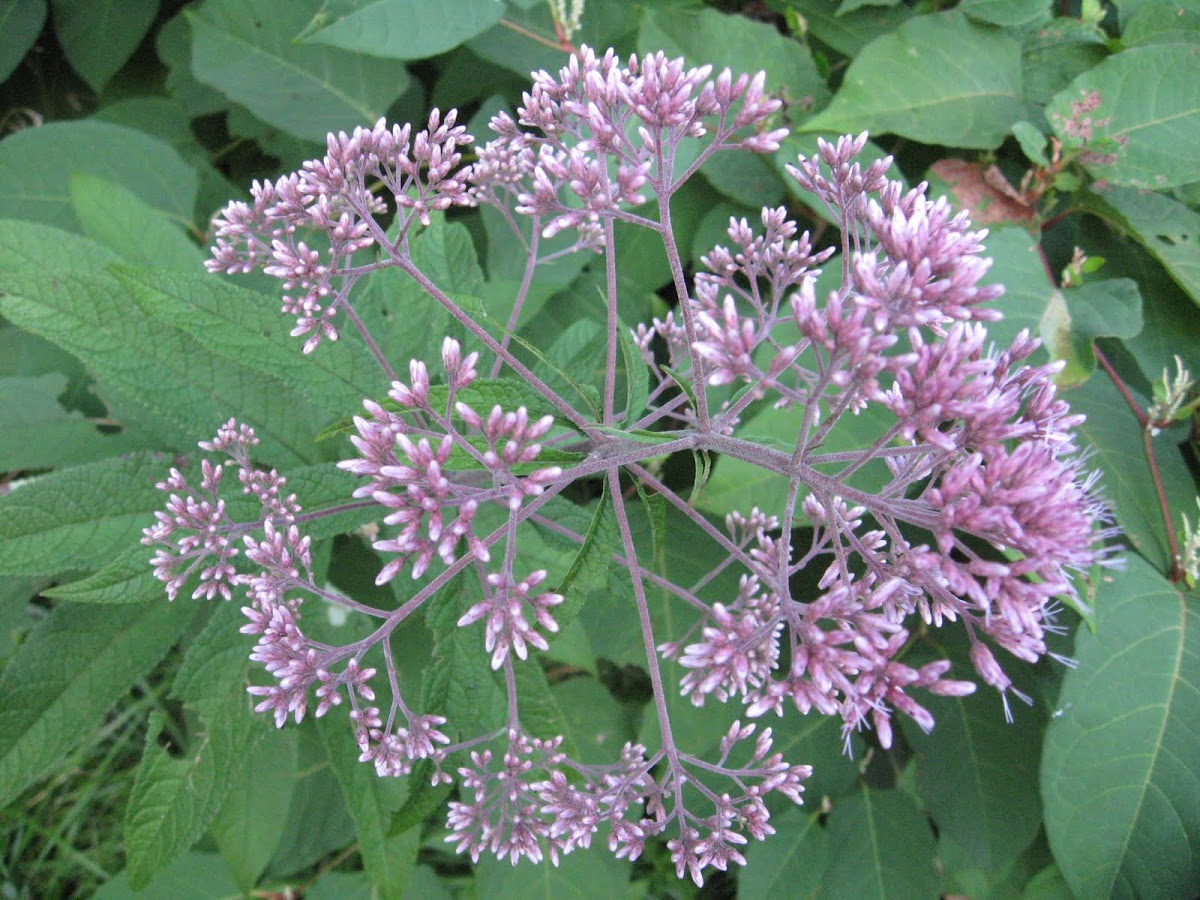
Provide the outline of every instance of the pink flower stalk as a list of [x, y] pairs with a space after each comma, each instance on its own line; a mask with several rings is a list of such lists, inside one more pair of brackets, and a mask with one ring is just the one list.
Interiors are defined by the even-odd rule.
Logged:
[[[171, 599], [191, 583], [194, 598], [247, 594], [245, 631], [270, 682], [248, 689], [279, 724], [346, 703], [362, 761], [387, 778], [424, 765], [433, 784], [459, 779], [447, 840], [462, 854], [556, 862], [605, 828], [612, 853], [635, 860], [650, 840], [664, 840], [681, 878], [743, 864], [745, 844], [771, 835], [768, 794], [800, 803], [809, 769], [774, 752], [771, 730], [743, 720], [795, 710], [839, 717], [845, 736], [869, 728], [882, 748], [890, 747], [897, 713], [929, 731], [934, 718], [915, 695], [963, 696], [976, 689], [943, 658], [914, 664], [908, 653], [926, 628], [964, 627], [971, 665], [984, 684], [1021, 699], [1000, 659], [1040, 660], [1062, 600], [1077, 600], [1076, 576], [1107, 557], [1111, 528], [1073, 433], [1082, 420], [1055, 394], [1055, 365], [1032, 362], [1039, 344], [1024, 331], [1008, 346], [992, 347], [986, 331], [1000, 287], [981, 283], [990, 264], [966, 215], [888, 178], [889, 158], [861, 165], [866, 134], [826, 143], [787, 170], [840, 224], [841, 246], [819, 249], [783, 208], [765, 208], [757, 225], [738, 218], [689, 278], [670, 221], [670, 197], [716, 152], [775, 153], [785, 135], [762, 74], [737, 76], [654, 54], [624, 60], [584, 48], [556, 75], [539, 71], [516, 114], [493, 118], [494, 140], [476, 147], [451, 110], [420, 127], [377, 125], [330, 137], [325, 155], [221, 211], [210, 271], [263, 271], [283, 281], [284, 305], [308, 354], [349, 324], [379, 361], [387, 399], [366, 399], [340, 468], [360, 479], [348, 504], [303, 515], [283, 476], [253, 464], [254, 432], [231, 421], [203, 449], [229, 461], [201, 463], [198, 482], [175, 468], [160, 486], [170, 497], [144, 538]], [[532, 527], [580, 544], [580, 563], [624, 571], [629, 589], [616, 597], [640, 628], [659, 726], [656, 751], [631, 743], [605, 767], [570, 759], [563, 734], [534, 734], [517, 678], [586, 598], [573, 586], [578, 567], [554, 577], [525, 558]], [[608, 369], [584, 409], [543, 381], [509, 345], [538, 266], [574, 250], [602, 256]], [[409, 253], [410, 240], [439, 211], [483, 204], [499, 209], [529, 254], [507, 329], [472, 313], [428, 276]], [[436, 621], [475, 631], [508, 701], [504, 716], [483, 721], [453, 707], [418, 713], [406, 705], [390, 635], [421, 607]], [[411, 359], [403, 382], [352, 307], [355, 283], [382, 267], [398, 268], [457, 321], [474, 349], [446, 337], [438, 371]], [[616, 373], [620, 339], [613, 223], [642, 227], [662, 241], [678, 299], [673, 311], [632, 332], [652, 382], [647, 409], [622, 409]], [[315, 583], [305, 523], [348, 509], [374, 509], [379, 585], [405, 572], [422, 581], [397, 608], [370, 607]], [[646, 466], [652, 458], [683, 451], [737, 459], [775, 477], [781, 487], [776, 508], [731, 511], [722, 530]], [[706, 575], [678, 584], [636, 540], [628, 506], [639, 491], [671, 504], [692, 530], [667, 539], [702, 543]], [[679, 745], [670, 725], [666, 692], [676, 688], [697, 705], [742, 705], [712, 760]], [[340, 605], [374, 619], [368, 636], [340, 647], [309, 639], [300, 626], [305, 597]], [[571, 485], [604, 503], [620, 541], [603, 547], [556, 516]], [[693, 616], [677, 634], [656, 634], [646, 597], [647, 582], [691, 608]], [[796, 411], [797, 431], [784, 442], [759, 440], [742, 422], [765, 405]], [[857, 449], [829, 453], [823, 445], [849, 415], [880, 426]], [[836, 258], [843, 278], [832, 292], [817, 292], [819, 268]], [[855, 475], [871, 463], [887, 474], [882, 488], [864, 491]], [[233, 504], [222, 495], [232, 465], [249, 503]], [[815, 590], [798, 593], [793, 576], [810, 565], [820, 574]], [[686, 670], [677, 688], [665, 684], [660, 655]], [[548, 256], [538, 242], [563, 231], [575, 238]]]

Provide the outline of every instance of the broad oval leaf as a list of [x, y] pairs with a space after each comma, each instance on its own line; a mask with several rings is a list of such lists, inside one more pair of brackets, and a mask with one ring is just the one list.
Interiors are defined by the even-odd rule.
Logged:
[[820, 815], [804, 809], [790, 809], [770, 821], [776, 832], [764, 841], [754, 843], [745, 850], [747, 864], [738, 879], [738, 900], [774, 900], [782, 897], [797, 900], [822, 896], [821, 881], [830, 856], [829, 831], [820, 824]]
[[158, 663], [197, 614], [195, 605], [163, 603], [108, 609], [61, 603], [25, 641], [11, 659], [0, 682], [0, 801], [5, 804], [54, 765], [100, 719], [116, 700]]
[[1200, 614], [1194, 595], [1185, 595], [1139, 557], [1130, 555], [1126, 572], [1113, 572], [1104, 580], [1096, 604], [1096, 633], [1081, 626], [1074, 646], [1079, 668], [1066, 674], [1059, 701], [1060, 714], [1053, 718], [1046, 732], [1041, 779], [1047, 834], [1059, 868], [1078, 897], [1193, 897], [1200, 889]]
[[295, 136], [323, 142], [328, 133], [374, 123], [409, 86], [410, 80], [406, 70], [392, 61], [354, 54], [334, 47], [298, 44], [294, 40], [316, 13], [318, 0], [207, 0], [188, 15], [192, 32], [192, 68], [197, 80], [218, 89], [268, 123]]
[[837, 803], [828, 820], [830, 859], [821, 882], [828, 897], [881, 898], [934, 898], [940, 893], [935, 861], [936, 846], [928, 821], [908, 796], [896, 789], [877, 790], [861, 785], [858, 793]]
[[131, 56], [148, 31], [159, 9], [160, 0], [53, 0], [55, 35], [71, 66], [99, 93]]
[[3, 0], [0, 4], [0, 30], [6, 38], [0, 44], [0, 81], [6, 81], [33, 45], [42, 30], [47, 14], [47, 0]]
[[1024, 117], [1021, 86], [1020, 47], [1012, 38], [991, 28], [970, 22], [960, 11], [917, 17], [866, 45], [850, 65], [842, 85], [828, 108], [800, 126], [799, 130], [829, 134], [864, 131], [895, 133], [921, 142], [991, 150], [1005, 140], [1013, 123]]
[[191, 222], [198, 182], [196, 170], [185, 162], [171, 145], [135, 130], [97, 121], [55, 122], [35, 128], [27, 128], [0, 141], [0, 217], [16, 217], [54, 225], [71, 230], [81, 230], [70, 200], [70, 175], [85, 172], [125, 186], [145, 202], [181, 222]]
[[305, 41], [333, 46], [352, 52], [396, 59], [422, 59], [448, 51], [492, 27], [501, 19], [505, 10], [502, 0], [457, 0], [452, 11], [431, 14], [430, 6], [421, 0], [371, 0], [356, 2], [341, 1], [326, 4], [302, 37]]
[[1161, 44], [1128, 49], [1110, 57], [1076, 79], [1070, 86], [1058, 94], [1046, 108], [1046, 117], [1067, 148], [1088, 148], [1079, 160], [1098, 177], [1123, 186], [1160, 189], [1200, 180], [1200, 155], [1180, 150], [1200, 146], [1200, 78], [1187, 76], [1200, 68], [1200, 46], [1189, 44]]

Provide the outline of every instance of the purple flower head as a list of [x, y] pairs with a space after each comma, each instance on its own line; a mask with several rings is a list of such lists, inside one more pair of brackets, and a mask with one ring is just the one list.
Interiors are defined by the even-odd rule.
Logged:
[[[249, 690], [277, 725], [344, 706], [362, 760], [384, 778], [420, 772], [435, 785], [458, 781], [445, 839], [468, 856], [556, 862], [603, 831], [616, 856], [636, 860], [649, 842], [662, 841], [681, 879], [744, 864], [747, 842], [770, 837], [773, 795], [801, 804], [810, 767], [784, 758], [759, 716], [814, 713], [839, 718], [847, 747], [857, 731], [889, 749], [898, 714], [927, 731], [936, 725], [921, 693], [960, 697], [976, 690], [964, 669], [1004, 696], [1023, 698], [1004, 667], [1045, 657], [1064, 602], [1077, 601], [1079, 574], [1109, 559], [1107, 513], [1074, 435], [1081, 420], [1055, 392], [1055, 373], [1026, 331], [997, 347], [986, 328], [998, 318], [981, 231], [947, 204], [889, 178], [890, 158], [861, 163], [867, 135], [845, 136], [787, 169], [838, 226], [839, 244], [821, 248], [784, 207], [763, 209], [756, 221], [736, 217], [694, 274], [685, 265], [670, 216], [672, 196], [717, 152], [775, 153], [785, 134], [763, 73], [739, 75], [655, 53], [625, 60], [584, 47], [556, 74], [537, 72], [515, 115], [497, 114], [491, 141], [477, 147], [450, 110], [417, 127], [384, 123], [329, 137], [326, 154], [220, 212], [209, 270], [229, 273], [260, 269], [282, 281], [283, 303], [306, 353], [346, 332], [380, 363], [380, 389], [352, 419], [340, 469], [356, 481], [345, 502], [303, 513], [283, 476], [257, 464], [254, 431], [229, 421], [209, 443], [197, 474], [174, 468], [159, 486], [169, 497], [144, 537], [170, 598], [191, 585], [195, 597], [244, 595], [251, 656], [266, 676]], [[571, 737], [546, 724], [546, 674], [538, 662], [587, 603], [601, 605], [600, 621], [628, 618], [652, 688], [650, 736], [603, 765], [574, 758]], [[438, 215], [455, 206], [492, 206], [526, 252], [525, 271], [503, 323], [435, 281], [411, 250]], [[601, 320], [604, 371], [584, 371], [527, 342], [523, 306], [542, 266], [575, 251], [593, 252], [603, 300], [579, 314]], [[354, 308], [356, 284], [394, 267], [454, 324], [431, 359], [390, 360]], [[373, 607], [326, 584], [314, 567], [308, 525], [348, 511], [371, 519], [361, 530], [380, 557], [375, 583], [392, 585], [398, 600]], [[675, 295], [671, 310], [622, 334], [616, 224], [661, 241]], [[707, 508], [703, 476], [711, 458], [721, 467], [749, 467], [778, 490], [757, 508]], [[686, 746], [672, 729], [668, 693], [674, 690], [730, 723], [714, 752]], [[419, 609], [435, 641], [419, 711], [392, 638]], [[364, 617], [363, 636], [334, 646], [305, 634], [301, 609], [315, 601]], [[963, 628], [964, 660], [943, 659], [929, 629]], [[680, 455], [698, 460], [695, 486], [677, 484], [661, 461]], [[471, 702], [440, 684], [467, 677]], [[475, 703], [494, 686], [505, 703]]]

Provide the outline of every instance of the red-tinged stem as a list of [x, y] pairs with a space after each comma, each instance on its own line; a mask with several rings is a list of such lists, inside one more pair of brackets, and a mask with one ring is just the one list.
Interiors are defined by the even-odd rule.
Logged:
[[1094, 353], [1097, 361], [1113, 382], [1135, 416], [1142, 432], [1144, 449], [1156, 493], [1168, 540], [1168, 548], [1171, 562], [1168, 576], [1172, 583], [1178, 583], [1186, 579], [1180, 560], [1178, 539], [1153, 443], [1150, 418], [1140, 405], [1128, 387], [1099, 347], [1093, 345]]

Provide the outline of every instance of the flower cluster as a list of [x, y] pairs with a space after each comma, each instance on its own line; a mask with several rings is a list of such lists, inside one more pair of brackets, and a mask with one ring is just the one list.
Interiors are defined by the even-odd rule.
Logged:
[[[917, 692], [958, 697], [976, 690], [931, 643], [910, 655], [929, 629], [959, 623], [970, 643], [963, 665], [1004, 696], [1019, 696], [995, 651], [1030, 663], [1046, 655], [1060, 601], [1076, 598], [1075, 576], [1107, 558], [1106, 511], [1074, 438], [1080, 420], [1055, 393], [1055, 365], [1036, 362], [1037, 342], [1024, 332], [997, 348], [987, 337], [1000, 287], [984, 283], [983, 233], [944, 202], [888, 178], [890, 158], [862, 163], [866, 134], [825, 143], [787, 170], [837, 222], [841, 245], [821, 249], [783, 207], [763, 209], [760, 226], [737, 218], [694, 276], [685, 271], [670, 218], [670, 198], [716, 151], [776, 152], [784, 135], [762, 74], [737, 76], [654, 54], [622, 60], [584, 48], [557, 75], [539, 71], [516, 114], [493, 118], [494, 140], [476, 147], [455, 116], [434, 111], [422, 129], [381, 123], [329, 138], [327, 153], [220, 213], [210, 269], [226, 273], [257, 268], [283, 280], [284, 305], [310, 353], [346, 319], [381, 365], [381, 398], [365, 400], [340, 468], [359, 480], [348, 502], [303, 515], [281, 476], [252, 463], [253, 431], [231, 422], [204, 449], [233, 461], [250, 512], [236, 515], [221, 496], [223, 463], [202, 462], [197, 488], [177, 469], [159, 486], [171, 496], [145, 537], [170, 597], [196, 581], [193, 597], [225, 597], [243, 588], [253, 658], [273, 680], [249, 690], [278, 723], [346, 703], [362, 761], [387, 778], [420, 770], [435, 784], [459, 780], [447, 838], [462, 853], [554, 862], [604, 833], [611, 851], [633, 860], [651, 840], [663, 840], [681, 878], [744, 863], [742, 846], [771, 835], [769, 794], [799, 804], [810, 769], [774, 751], [772, 731], [746, 720], [794, 710], [840, 718], [845, 736], [867, 728], [888, 749], [896, 714], [935, 727]], [[638, 624], [658, 727], [647, 747], [631, 740], [608, 766], [572, 759], [569, 735], [552, 732], [518, 686], [545, 682], [536, 657], [598, 586]], [[483, 203], [499, 210], [529, 255], [506, 328], [448, 293], [416, 262], [410, 247], [436, 212]], [[538, 266], [579, 249], [602, 255], [607, 366], [595, 383], [511, 342]], [[352, 306], [352, 286], [385, 266], [399, 269], [462, 329], [442, 343], [440, 372], [414, 359], [403, 381]], [[621, 342], [613, 223], [642, 227], [662, 241], [677, 299], [671, 312], [633, 330], [651, 388], [643, 405], [617, 403]], [[380, 586], [409, 573], [413, 589], [393, 606], [372, 607], [316, 583], [304, 523], [349, 510], [369, 511]], [[651, 461], [676, 453], [713, 455], [756, 467], [779, 486], [776, 508], [729, 511], [723, 530]], [[453, 658], [472, 679], [470, 702], [431, 687], [419, 712], [408, 706], [391, 637], [419, 609], [436, 637], [438, 658]], [[696, 704], [740, 704], [714, 758], [696, 755], [672, 732], [667, 695], [676, 689]], [[631, 522], [636, 498], [671, 508], [679, 526], [664, 538], [696, 545], [693, 577], [664, 570]], [[299, 622], [304, 599], [339, 605], [372, 620], [366, 636], [340, 647], [307, 638]], [[648, 603], [648, 588], [692, 611], [677, 633], [664, 634]], [[489, 665], [464, 664], [456, 629], [481, 628]], [[742, 424], [769, 414], [792, 417], [787, 440], [764, 440]], [[558, 572], [536, 533], [579, 548]], [[839, 286], [817, 290], [825, 265], [841, 266]], [[677, 687], [665, 683], [664, 657], [684, 670]], [[540, 243], [562, 232], [575, 234], [553, 252]], [[426, 675], [433, 685], [458, 677], [458, 669]], [[841, 451], [850, 420], [861, 444]], [[486, 690], [504, 699], [484, 711]]]

